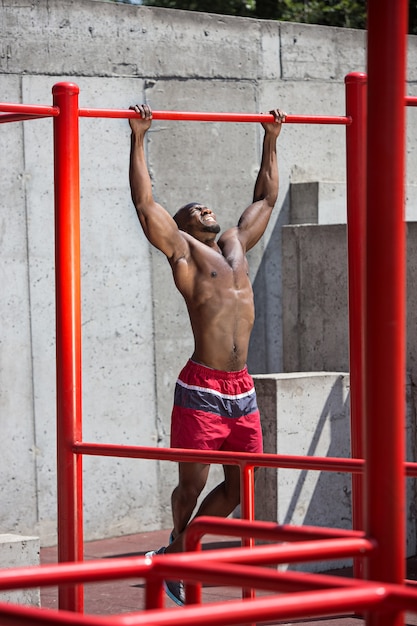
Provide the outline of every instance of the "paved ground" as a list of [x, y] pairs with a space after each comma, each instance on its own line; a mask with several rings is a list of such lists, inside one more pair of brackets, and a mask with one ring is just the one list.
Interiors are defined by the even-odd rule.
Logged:
[[[144, 588], [143, 580], [131, 579], [106, 583], [89, 584], [85, 586], [85, 612], [91, 614], [105, 615], [139, 611], [143, 608]], [[89, 542], [85, 544], [85, 560], [142, 555], [146, 552], [166, 544], [169, 531], [155, 531], [111, 539]], [[203, 591], [203, 602], [209, 602], [222, 601], [241, 598], [241, 591], [237, 589], [212, 586], [204, 586]], [[365, 622], [360, 618], [350, 614], [341, 618], [329, 619], [314, 619], [302, 622], [304, 626], [362, 626]], [[41, 605], [46, 608], [58, 608], [57, 588], [43, 588], [41, 592]], [[55, 563], [57, 559], [57, 551], [55, 547], [41, 549], [41, 563]], [[229, 539], [220, 542], [219, 538], [207, 536], [205, 540], [206, 547], [224, 547], [232, 544], [238, 546]], [[417, 559], [409, 559], [407, 578], [417, 580]], [[406, 625], [417, 626], [417, 615], [406, 615]], [[175, 607], [180, 610], [171, 600], [166, 598], [166, 607]], [[349, 569], [334, 573], [350, 575]]]

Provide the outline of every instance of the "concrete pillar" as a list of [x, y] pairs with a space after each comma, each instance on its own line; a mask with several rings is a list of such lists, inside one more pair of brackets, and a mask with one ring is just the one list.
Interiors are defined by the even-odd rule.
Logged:
[[[40, 542], [38, 537], [9, 534], [0, 534], [0, 567], [3, 568], [38, 565], [40, 564]], [[40, 592], [39, 588], [28, 588], [28, 589], [0, 592], [0, 602], [6, 602], [16, 604], [36, 606], [40, 607]]]
[[[277, 454], [350, 457], [350, 438], [349, 375], [344, 373], [322, 372], [261, 375], [254, 376], [255, 383], [262, 420], [265, 452]], [[325, 526], [344, 528], [351, 528], [351, 475], [316, 471], [263, 468], [259, 470], [256, 480], [256, 519], [275, 521], [281, 524]], [[290, 565], [288, 569], [307, 571], [320, 571], [350, 565], [350, 561], [335, 561]]]

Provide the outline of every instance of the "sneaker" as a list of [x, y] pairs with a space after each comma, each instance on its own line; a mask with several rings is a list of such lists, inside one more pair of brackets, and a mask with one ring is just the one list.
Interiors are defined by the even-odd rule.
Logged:
[[165, 553], [166, 547], [162, 547], [157, 550], [155, 551], [156, 550], [146, 552], [145, 555], [147, 557], [152, 557], [156, 555], [163, 554]]
[[183, 606], [185, 602], [185, 595], [184, 586], [182, 581], [164, 581], [165, 591], [169, 598], [175, 602], [178, 606]]
[[[164, 581], [164, 588], [166, 593], [170, 599], [180, 606], [183, 606], [185, 602], [185, 597], [184, 586], [182, 581]], [[165, 554], [166, 547], [162, 547], [157, 550], [149, 551], [144, 555], [151, 558], [156, 555]], [[170, 544], [173, 541], [172, 532], [170, 538]]]

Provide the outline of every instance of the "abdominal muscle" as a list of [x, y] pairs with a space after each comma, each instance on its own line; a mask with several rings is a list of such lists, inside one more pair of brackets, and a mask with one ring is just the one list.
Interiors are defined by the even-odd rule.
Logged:
[[238, 371], [246, 367], [250, 335], [254, 320], [254, 310], [252, 290], [250, 286], [243, 291], [227, 290], [227, 294], [220, 292], [212, 295], [209, 300], [198, 306], [188, 307], [190, 319], [194, 334], [195, 348], [192, 359], [204, 365], [221, 371]]
[[205, 366], [224, 371], [238, 371], [246, 367], [250, 335], [254, 321], [254, 309], [253, 292], [248, 273], [247, 261], [237, 238], [228, 235], [222, 243], [221, 253], [184, 234], [191, 251], [191, 259], [187, 261], [182, 257], [173, 264], [174, 279], [177, 287], [185, 299], [194, 336], [195, 349], [192, 358]]

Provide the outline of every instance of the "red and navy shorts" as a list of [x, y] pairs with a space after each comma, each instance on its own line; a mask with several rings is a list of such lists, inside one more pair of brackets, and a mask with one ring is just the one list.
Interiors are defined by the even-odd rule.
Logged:
[[171, 447], [204, 450], [218, 450], [242, 452], [262, 453], [263, 449], [261, 425], [253, 380], [246, 368], [239, 371], [227, 372], [213, 369], [189, 360], [181, 372], [176, 383], [171, 423]]

